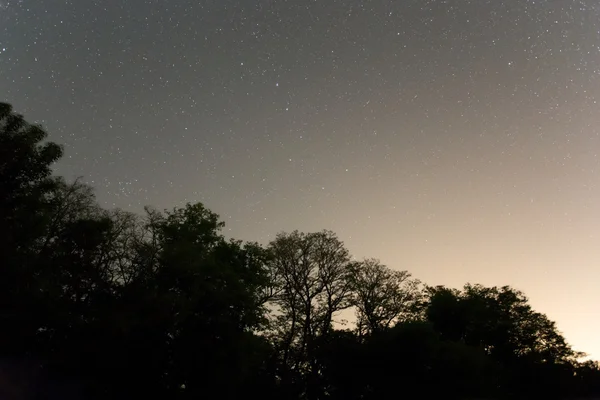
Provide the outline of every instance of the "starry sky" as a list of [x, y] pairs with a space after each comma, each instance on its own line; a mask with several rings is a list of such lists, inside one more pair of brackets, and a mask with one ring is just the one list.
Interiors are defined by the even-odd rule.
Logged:
[[336, 232], [356, 257], [376, 257], [392, 268], [407, 270], [428, 284], [461, 287], [465, 282], [514, 286], [528, 294], [534, 307], [554, 320], [573, 346], [600, 360], [600, 80], [600, 3], [596, 0], [73, 0], [0, 0], [0, 101], [8, 101], [29, 120], [44, 124], [52, 140], [65, 144], [66, 154], [56, 171], [70, 178], [81, 176], [97, 188], [98, 197], [104, 206], [140, 211], [147, 203], [164, 209], [199, 200], [224, 218], [228, 236], [267, 243], [278, 231], [331, 229]]

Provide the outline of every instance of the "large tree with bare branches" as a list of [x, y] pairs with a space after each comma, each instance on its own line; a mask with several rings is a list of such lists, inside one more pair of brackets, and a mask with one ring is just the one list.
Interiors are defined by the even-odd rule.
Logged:
[[279, 350], [284, 366], [312, 381], [309, 386], [314, 385], [314, 381], [317, 377], [317, 359], [315, 355], [316, 344], [318, 339], [330, 333], [336, 314], [352, 305], [349, 279], [352, 263], [348, 250], [333, 232], [325, 231], [314, 233], [293, 232], [279, 234], [269, 247], [271, 254], [270, 264], [275, 279], [276, 293], [271, 302], [273, 313], [274, 342]]
[[409, 319], [415, 315], [415, 307], [420, 297], [419, 281], [411, 278], [410, 274], [406, 271], [395, 271], [383, 265], [377, 259], [366, 259], [362, 262], [354, 264], [349, 276], [352, 292], [352, 304], [356, 309], [356, 325], [358, 333], [362, 336], [382, 331], [401, 321]]

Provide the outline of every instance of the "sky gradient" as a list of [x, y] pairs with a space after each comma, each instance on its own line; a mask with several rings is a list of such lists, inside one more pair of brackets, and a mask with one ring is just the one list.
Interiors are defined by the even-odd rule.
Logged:
[[81, 176], [95, 187], [104, 206], [140, 211], [147, 203], [164, 209], [199, 200], [224, 218], [228, 236], [267, 243], [278, 231], [330, 229], [338, 233], [355, 257], [376, 257], [391, 268], [407, 270], [428, 284], [461, 287], [465, 282], [513, 286], [526, 292], [535, 308], [552, 318], [574, 347], [600, 360], [600, 4], [597, 0], [181, 0], [165, 1], [153, 0], [0, 0], [0, 100], [9, 102], [30, 121], [42, 122], [52, 140], [65, 145], [66, 154], [56, 171], [69, 177]]

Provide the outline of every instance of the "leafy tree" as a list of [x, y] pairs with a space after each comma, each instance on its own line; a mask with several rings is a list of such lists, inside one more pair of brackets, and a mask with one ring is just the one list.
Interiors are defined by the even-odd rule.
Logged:
[[154, 282], [157, 294], [167, 306], [172, 317], [167, 335], [172, 359], [172, 378], [175, 385], [184, 385], [186, 395], [194, 397], [211, 388], [219, 390], [224, 397], [239, 396], [252, 381], [253, 374], [262, 368], [254, 355], [262, 347], [261, 340], [252, 333], [263, 324], [263, 312], [259, 289], [264, 280], [263, 250], [256, 244], [243, 245], [238, 241], [227, 241], [219, 232], [223, 225], [218, 216], [197, 203], [160, 215], [155, 215], [151, 228], [157, 231], [149, 236], [156, 236], [156, 261]]
[[22, 116], [13, 112], [11, 106], [0, 102], [0, 253], [2, 257], [0, 270], [0, 355], [11, 357], [28, 352], [35, 337], [37, 328], [32, 316], [39, 313], [41, 300], [36, 290], [35, 254], [45, 230], [51, 205], [49, 199], [56, 188], [57, 182], [51, 175], [51, 165], [61, 157], [62, 148], [53, 142], [43, 143], [46, 133], [41, 127], [27, 123]]
[[544, 315], [533, 311], [526, 298], [522, 293], [507, 286], [500, 288], [495, 287], [487, 288], [480, 285], [466, 285], [462, 293], [442, 288], [431, 288], [427, 316], [444, 335], [453, 340], [462, 340], [469, 345], [482, 347], [491, 355], [500, 359], [529, 356], [538, 358], [540, 362], [557, 361], [568, 361], [577, 356], [557, 330], [555, 324]]
[[0, 244], [5, 261], [24, 263], [30, 249], [44, 230], [46, 219], [45, 213], [50, 206], [47, 196], [53, 192], [57, 183], [51, 175], [51, 165], [62, 156], [62, 147], [52, 142], [42, 143], [48, 134], [39, 126], [27, 123], [22, 116], [13, 112], [10, 104], [0, 103], [0, 194], [0, 224], [3, 228]]
[[462, 292], [439, 287], [429, 289], [430, 298], [426, 313], [436, 330], [447, 340], [464, 343], [468, 346], [481, 349], [502, 368], [503, 390], [505, 394], [526, 393], [533, 391], [539, 394], [542, 386], [552, 393], [559, 389], [550, 383], [543, 384], [543, 380], [553, 377], [552, 382], [560, 382], [559, 377], [570, 374], [570, 367], [580, 355], [573, 350], [557, 330], [555, 324], [544, 315], [533, 311], [526, 298], [522, 293], [507, 286], [487, 288], [480, 285], [466, 285]]

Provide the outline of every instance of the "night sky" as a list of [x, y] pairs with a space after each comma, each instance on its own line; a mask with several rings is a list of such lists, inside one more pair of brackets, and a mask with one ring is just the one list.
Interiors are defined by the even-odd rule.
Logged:
[[536, 309], [549, 315], [575, 347], [600, 359], [600, 4], [597, 0], [126, 0], [0, 0], [0, 101], [8, 101], [29, 120], [43, 123], [53, 141], [65, 144], [66, 155], [56, 171], [70, 178], [81, 176], [96, 188], [101, 204], [140, 212], [147, 203], [162, 209], [200, 201], [224, 218], [227, 236], [267, 243], [278, 231], [330, 229], [338, 233], [355, 257], [376, 257], [392, 268], [408, 270], [427, 283], [459, 287], [468, 282], [490, 285], [513, 285], [527, 293]]

